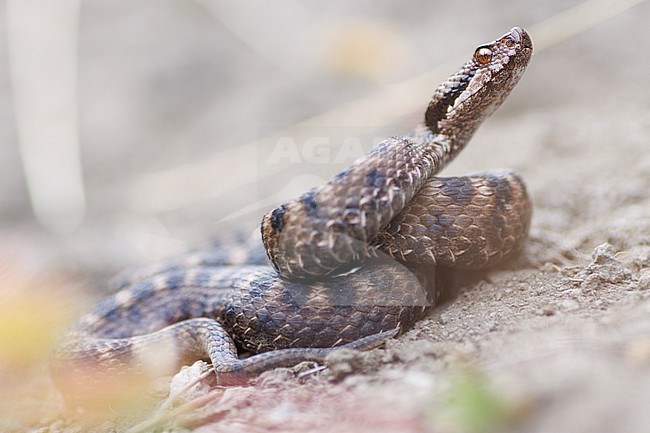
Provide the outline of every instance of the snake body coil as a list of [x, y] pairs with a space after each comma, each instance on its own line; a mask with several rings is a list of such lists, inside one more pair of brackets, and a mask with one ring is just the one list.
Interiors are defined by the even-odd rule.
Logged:
[[[217, 248], [162, 267], [149, 269], [121, 282], [122, 290], [106, 299], [81, 319], [56, 349], [52, 365], [53, 380], [67, 397], [80, 401], [99, 386], [118, 380], [172, 372], [180, 365], [203, 357], [211, 360], [221, 384], [238, 380], [245, 375], [306, 360], [322, 361], [335, 347], [372, 348], [414, 323], [435, 300], [434, 266], [476, 269], [492, 265], [520, 248], [527, 234], [532, 208], [522, 181], [515, 173], [500, 171], [455, 178], [439, 178], [434, 175], [463, 148], [482, 121], [500, 105], [521, 77], [532, 53], [532, 42], [524, 30], [516, 27], [497, 40], [477, 48], [471, 60], [437, 88], [425, 115], [425, 122], [407, 136], [389, 138], [324, 185], [282, 205], [263, 217], [262, 238], [271, 268], [257, 245], [250, 247], [249, 261], [232, 260], [225, 249]], [[238, 359], [237, 348], [259, 353], [246, 359]], [[163, 353], [167, 363], [146, 354]]]

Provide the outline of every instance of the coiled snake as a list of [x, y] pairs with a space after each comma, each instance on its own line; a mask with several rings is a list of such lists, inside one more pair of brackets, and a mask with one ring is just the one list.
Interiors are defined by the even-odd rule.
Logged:
[[[122, 282], [122, 290], [104, 300], [78, 322], [55, 350], [51, 367], [53, 379], [64, 394], [73, 399], [120, 379], [175, 372], [179, 365], [203, 358], [211, 360], [221, 384], [228, 384], [246, 375], [307, 360], [322, 361], [336, 346], [369, 349], [413, 325], [436, 300], [433, 270], [438, 266], [474, 269], [490, 266], [519, 249], [527, 235], [532, 209], [522, 180], [512, 172], [491, 172], [456, 178], [433, 177], [442, 167], [461, 151], [480, 124], [503, 102], [523, 74], [532, 53], [532, 42], [525, 31], [516, 27], [500, 38], [477, 48], [471, 59], [436, 89], [425, 115], [424, 123], [407, 136], [388, 138], [328, 182], [275, 209], [263, 218], [261, 233], [268, 260], [253, 246], [246, 256], [254, 258], [246, 264], [231, 260], [225, 249], [216, 248], [163, 267], [150, 269]], [[258, 353], [240, 360], [237, 348]]]

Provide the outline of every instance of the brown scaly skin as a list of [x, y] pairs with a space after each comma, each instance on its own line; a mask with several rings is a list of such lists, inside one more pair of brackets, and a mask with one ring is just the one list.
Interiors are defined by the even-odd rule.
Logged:
[[[492, 265], [519, 248], [527, 235], [532, 209], [521, 178], [510, 172], [495, 172], [458, 178], [432, 177], [463, 148], [480, 123], [502, 103], [523, 73], [533, 50], [529, 36], [517, 27], [499, 39], [478, 49], [472, 59], [437, 89], [425, 115], [425, 123], [407, 136], [389, 138], [332, 180], [271, 212], [262, 221], [263, 244], [274, 268], [269, 267], [258, 248], [243, 244], [234, 253], [220, 246], [168, 265], [151, 268], [116, 283], [122, 290], [102, 302], [80, 320], [55, 351], [51, 367], [54, 382], [70, 400], [82, 405], [96, 396], [96, 389], [112, 389], [114, 377], [130, 385], [134, 378], [174, 373], [181, 364], [202, 358], [211, 360], [221, 384], [237, 382], [241, 377], [306, 360], [321, 361], [338, 346], [369, 350], [414, 324], [436, 300], [434, 265], [473, 269]], [[239, 360], [237, 348], [261, 353]], [[146, 356], [162, 349], [161, 356]]]
[[532, 215], [532, 206], [522, 180], [516, 173], [508, 171], [494, 171], [485, 173], [453, 178], [432, 178], [407, 205], [371, 243], [388, 255], [400, 261], [425, 265], [439, 265], [452, 268], [476, 270], [492, 266], [519, 250], [527, 236]]
[[[303, 361], [323, 362], [334, 346], [366, 350], [376, 347], [395, 335], [401, 327], [414, 323], [435, 300], [423, 287], [428, 286], [426, 272], [419, 272], [417, 276], [393, 260], [369, 266], [350, 276], [308, 285], [282, 281], [270, 266], [224, 266], [181, 269], [159, 274], [138, 282], [103, 301], [77, 323], [56, 349], [50, 366], [54, 382], [71, 403], [85, 405], [106, 404], [123, 396], [119, 388], [129, 389], [140, 379], [172, 374], [181, 366], [199, 359], [211, 359], [220, 385], [238, 384], [255, 374], [276, 367], [294, 365]], [[239, 346], [254, 352], [265, 352], [242, 360], [238, 358], [236, 342]]]

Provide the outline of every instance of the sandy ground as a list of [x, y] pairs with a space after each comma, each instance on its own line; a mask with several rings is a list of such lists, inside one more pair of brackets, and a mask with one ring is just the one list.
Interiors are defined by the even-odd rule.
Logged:
[[[535, 204], [531, 236], [522, 255], [484, 274], [456, 275], [443, 303], [403, 336], [369, 353], [341, 352], [329, 358], [326, 369], [313, 374], [307, 366], [264, 373], [252, 386], [216, 391], [200, 386], [182, 398], [212, 397], [201, 409], [180, 411], [156, 431], [195, 431], [508, 432], [650, 432], [650, 175], [650, 116], [649, 33], [643, 29], [650, 14], [650, 4], [645, 3], [536, 53], [524, 78], [505, 106], [484, 125], [471, 144], [445, 175], [509, 166], [524, 175]], [[254, 224], [271, 205], [264, 201], [267, 186], [281, 190], [275, 201], [346, 163], [329, 158], [323, 166], [302, 161], [288, 169], [270, 168], [268, 149], [249, 143], [315, 115], [379, 94], [383, 119], [373, 123], [357, 112], [343, 125], [321, 119], [301, 129], [300, 134], [378, 136], [402, 133], [416, 122], [429, 93], [412, 95], [414, 109], [395, 108], [382, 89], [439, 66], [513, 26], [541, 22], [577, 3], [542, 6], [532, 2], [503, 10], [509, 2], [475, 3], [457, 7], [411, 2], [403, 9], [387, 2], [334, 6], [334, 13], [309, 4], [304, 8], [352, 33], [363, 27], [362, 41], [393, 41], [402, 66], [379, 76], [360, 69], [325, 68], [315, 60], [297, 60], [298, 78], [264, 58], [198, 7], [156, 6], [147, 1], [136, 7], [99, 1], [83, 9], [80, 52], [83, 147], [88, 199], [86, 223], [72, 234], [46, 232], [32, 218], [11, 132], [5, 132], [2, 165], [0, 253], [4, 292], [20, 309], [2, 324], [17, 323], [21, 314], [33, 318], [21, 326], [57, 329], [105, 292], [107, 277], [125, 267], [155, 262], [239, 224]], [[60, 401], [49, 383], [41, 358], [50, 339], [41, 332], [26, 332], [27, 346], [41, 345], [35, 352], [18, 345], [0, 359], [1, 408], [12, 415], [0, 424], [0, 429], [17, 431], [61, 412]], [[47, 421], [37, 431], [88, 431], [74, 422]], [[95, 431], [129, 428], [131, 420], [118, 419], [100, 425]], [[467, 32], [452, 32], [467, 15], [472, 23]], [[10, 110], [7, 87], [2, 88], [3, 117]], [[114, 62], [127, 65], [108, 75], [103, 70]], [[451, 66], [432, 79], [431, 88], [453, 70]], [[284, 56], [301, 55], [300, 43]], [[177, 41], [160, 33], [161, 28], [173, 31]], [[152, 27], [148, 33], [140, 28], [144, 19]], [[287, 187], [301, 173], [310, 175]], [[441, 39], [458, 34], [441, 48]], [[66, 311], [52, 318], [51, 310]]]

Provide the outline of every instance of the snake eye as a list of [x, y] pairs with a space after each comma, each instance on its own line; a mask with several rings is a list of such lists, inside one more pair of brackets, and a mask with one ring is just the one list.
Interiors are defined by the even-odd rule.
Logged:
[[492, 50], [486, 47], [479, 47], [476, 51], [474, 55], [475, 60], [479, 63], [479, 64], [484, 65], [490, 62], [492, 58]]

